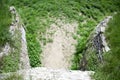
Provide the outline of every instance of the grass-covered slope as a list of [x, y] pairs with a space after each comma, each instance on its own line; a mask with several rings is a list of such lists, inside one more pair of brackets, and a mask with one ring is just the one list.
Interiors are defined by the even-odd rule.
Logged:
[[112, 18], [108, 25], [108, 29], [106, 30], [106, 34], [107, 40], [109, 43], [111, 50], [110, 52], [105, 54], [104, 57], [105, 57], [105, 61], [104, 65], [100, 66], [99, 67], [96, 71], [97, 71], [95, 76], [96, 78], [96, 80], [119, 80], [120, 78], [120, 13], [119, 13], [113, 17], [113, 20]]
[[[66, 21], [69, 21], [74, 20], [78, 22], [79, 26], [79, 28], [77, 34], [81, 36], [80, 38], [73, 36], [74, 38], [78, 40], [78, 44], [76, 47], [77, 52], [75, 53], [75, 57], [73, 60], [72, 70], [73, 69], [77, 69], [78, 67], [81, 54], [82, 51], [86, 42], [86, 40], [90, 33], [101, 19], [105, 16], [112, 13], [113, 12], [118, 10], [119, 6], [119, 1], [117, 0], [97, 0], [76, 0], [10, 0], [11, 5], [13, 5], [16, 7], [20, 14], [26, 27], [28, 48], [30, 63], [32, 67], [40, 66], [41, 62], [40, 61], [40, 57], [41, 49], [39, 44], [39, 40], [42, 40], [46, 42], [46, 39], [41, 36], [46, 32], [46, 30], [52, 22], [55, 22], [51, 20], [51, 18], [55, 18], [66, 17]], [[86, 24], [82, 24], [82, 22], [86, 22]]]
[[[78, 45], [76, 45], [76, 52], [73, 61], [72, 69], [78, 69], [79, 65], [79, 62], [81, 58], [81, 54], [83, 51], [88, 37], [90, 33], [94, 28], [97, 24], [99, 22], [106, 16], [108, 15], [112, 15], [113, 12], [118, 12], [120, 7], [120, 1], [118, 0], [0, 0], [0, 46], [5, 45], [5, 43], [10, 41], [10, 35], [8, 29], [9, 29], [9, 25], [11, 21], [11, 17], [9, 12], [8, 10], [8, 6], [12, 5], [16, 7], [18, 12], [21, 16], [26, 27], [26, 32], [28, 49], [30, 61], [31, 66], [33, 67], [40, 66], [41, 62], [40, 61], [40, 57], [41, 49], [39, 41], [41, 40], [45, 40], [46, 41], [47, 40], [41, 36], [46, 32], [46, 28], [50, 27], [49, 25], [55, 21], [50, 20], [53, 18], [60, 18], [64, 16], [66, 19], [66, 21], [75, 21], [79, 24], [78, 28], [77, 35], [80, 35], [80, 38], [75, 35], [73, 37], [78, 40]], [[120, 13], [113, 18], [109, 24], [109, 27], [106, 34], [107, 34], [107, 38], [109, 43], [111, 47], [111, 51], [110, 53], [105, 55], [105, 63], [102, 67], [100, 66], [96, 73], [96, 80], [119, 80], [119, 71], [120, 67], [119, 60], [120, 47], [119, 49], [120, 44], [119, 31], [120, 30], [119, 25]], [[19, 51], [17, 51], [17, 52], [13, 57], [12, 53], [10, 57], [4, 58], [0, 64], [0, 72], [14, 71], [18, 69], [18, 65], [19, 59], [18, 60], [19, 54], [18, 56]], [[13, 59], [16, 54], [16, 59]], [[16, 44], [17, 46], [17, 41]]]

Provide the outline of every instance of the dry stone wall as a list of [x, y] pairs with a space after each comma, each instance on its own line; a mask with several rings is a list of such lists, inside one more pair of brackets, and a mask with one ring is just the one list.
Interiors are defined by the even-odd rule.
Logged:
[[13, 21], [10, 27], [10, 31], [12, 34], [13, 35], [14, 35], [16, 30], [19, 30], [21, 35], [22, 36], [17, 35], [17, 37], [20, 37], [21, 41], [21, 47], [20, 50], [21, 48], [20, 57], [20, 64], [19, 65], [20, 69], [26, 69], [30, 68], [29, 57], [28, 56], [27, 45], [26, 38], [26, 34], [23, 23], [21, 22], [20, 17], [17, 12], [14, 6], [11, 6], [10, 8], [11, 14], [12, 12]]

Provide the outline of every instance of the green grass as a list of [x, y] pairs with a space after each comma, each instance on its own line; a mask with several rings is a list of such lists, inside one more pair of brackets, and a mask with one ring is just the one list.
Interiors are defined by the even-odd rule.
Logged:
[[105, 54], [104, 56], [105, 60], [105, 64], [99, 67], [96, 71], [96, 72], [95, 76], [96, 80], [119, 80], [120, 78], [120, 62], [119, 64], [120, 60], [120, 38], [119, 34], [120, 32], [120, 21], [119, 23], [120, 19], [120, 13], [118, 13], [118, 14], [114, 16], [112, 20], [109, 22], [107, 31], [106, 32], [107, 39], [109, 43], [111, 50], [110, 52]]
[[11, 41], [11, 37], [9, 32], [9, 28], [11, 21], [11, 16], [9, 10], [8, 4], [7, 0], [0, 0], [0, 47], [5, 45], [7, 41], [8, 42], [10, 43]]
[[14, 53], [11, 53], [11, 54], [2, 58], [0, 62], [0, 73], [13, 72], [18, 70], [19, 69], [18, 64], [19, 62], [17, 58], [18, 58], [18, 54]]
[[23, 80], [23, 77], [21, 75], [17, 74], [11, 74], [11, 75], [1, 80]]
[[15, 37], [11, 40], [13, 41], [12, 44], [11, 48], [14, 48], [14, 50], [10, 49], [12, 50], [8, 53], [7, 57], [6, 55], [1, 58], [0, 61], [0, 73], [14, 72], [18, 70], [19, 70], [19, 66], [20, 60], [19, 62], [20, 58], [20, 52], [21, 48], [20, 50], [21, 46], [21, 38], [19, 36], [21, 35], [19, 31], [14, 32], [17, 33], [13, 36]]

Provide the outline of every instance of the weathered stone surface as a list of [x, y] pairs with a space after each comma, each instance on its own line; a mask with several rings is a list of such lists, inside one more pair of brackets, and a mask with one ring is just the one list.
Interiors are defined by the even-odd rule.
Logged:
[[[104, 52], [108, 52], [110, 49], [106, 41], [106, 39], [104, 33], [107, 26], [107, 24], [112, 17], [113, 16], [109, 16], [107, 17], [103, 20], [103, 21], [98, 24], [95, 30], [95, 34], [96, 33], [94, 36], [98, 35], [100, 32], [100, 36], [102, 40], [102, 43], [103, 47], [102, 47]], [[99, 42], [99, 44], [100, 44], [100, 43]]]
[[4, 55], [8, 55], [10, 53], [10, 49], [11, 49], [9, 44], [7, 42], [6, 44], [1, 50], [0, 54], [0, 58], [4, 56]]
[[20, 65], [19, 65], [21, 69], [29, 69], [30, 68], [30, 64], [28, 55], [27, 46], [26, 37], [26, 33], [23, 27], [21, 27], [20, 29], [21, 35], [22, 33], [21, 38], [21, 48], [20, 61]]
[[[92, 71], [86, 71], [72, 70], [58, 69], [54, 69], [42, 67], [35, 67], [37, 68], [33, 68], [31, 69], [18, 71], [16, 74], [23, 75], [24, 80], [92, 80], [90, 77], [90, 75], [93, 75], [95, 73]], [[3, 74], [2, 76], [4, 76]]]

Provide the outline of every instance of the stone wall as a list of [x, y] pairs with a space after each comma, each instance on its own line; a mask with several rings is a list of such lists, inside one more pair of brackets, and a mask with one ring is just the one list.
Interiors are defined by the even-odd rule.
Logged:
[[105, 29], [107, 28], [107, 24], [112, 17], [113, 16], [107, 16], [104, 20], [100, 22], [89, 36], [87, 42], [86, 46], [83, 52], [82, 53], [83, 56], [81, 60], [80, 61], [80, 68], [81, 70], [85, 70], [88, 69], [89, 71], [89, 67], [96, 65], [99, 63], [103, 63], [103, 53], [110, 51], [110, 49], [107, 43], [105, 36]]
[[11, 6], [10, 9], [12, 15], [12, 19], [13, 21], [10, 27], [10, 31], [12, 35], [16, 34], [15, 31], [18, 30], [20, 31], [21, 36], [18, 35], [17, 37], [20, 37], [21, 41], [21, 47], [20, 50], [21, 48], [20, 57], [20, 64], [19, 65], [20, 69], [26, 69], [30, 68], [30, 66], [28, 54], [27, 47], [26, 34], [24, 27], [24, 25], [21, 20], [20, 17], [17, 12], [14, 6]]

